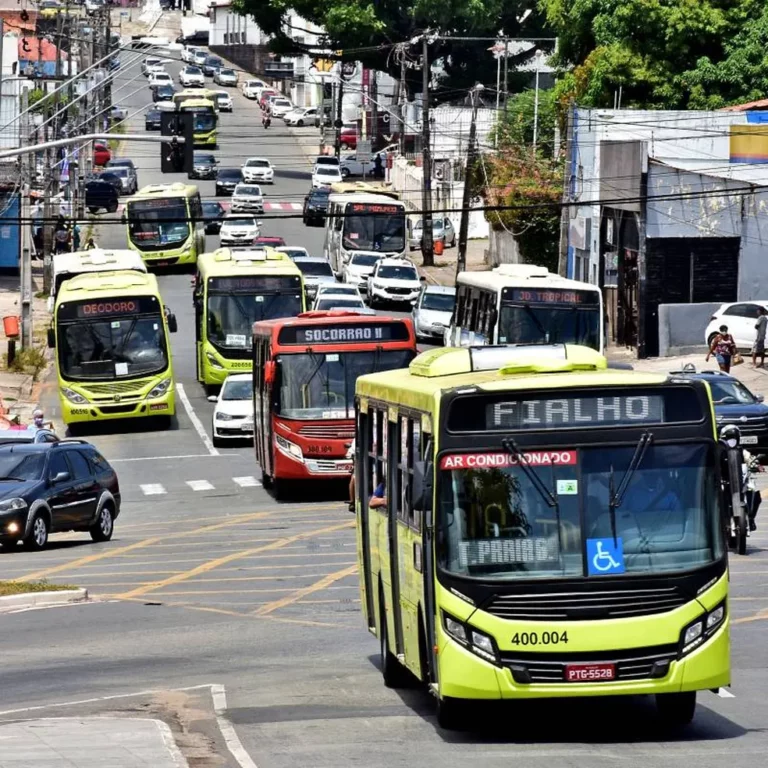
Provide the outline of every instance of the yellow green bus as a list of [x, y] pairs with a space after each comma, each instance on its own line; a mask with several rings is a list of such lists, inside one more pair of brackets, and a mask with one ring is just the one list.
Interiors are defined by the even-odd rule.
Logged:
[[218, 112], [216, 106], [216, 101], [206, 98], [199, 97], [183, 99], [176, 107], [179, 113], [188, 112], [194, 114], [194, 143], [196, 147], [216, 148], [217, 140]]
[[55, 354], [62, 419], [69, 426], [84, 422], [137, 417], [166, 417], [168, 424], [175, 411], [175, 395], [169, 334], [177, 330], [176, 318], [163, 303], [156, 277], [151, 274], [128, 270], [79, 275], [63, 283], [57, 295], [52, 325], [48, 333], [48, 345], [56, 350]]
[[172, 101], [177, 108], [187, 101], [204, 99], [212, 102], [216, 108], [216, 91], [211, 89], [199, 88], [188, 88], [174, 94]]
[[222, 248], [210, 253], [202, 254], [198, 260], [194, 292], [197, 379], [206, 386], [221, 386], [229, 372], [250, 372], [252, 368], [251, 340], [253, 324], [257, 321], [298, 315], [306, 309], [302, 272], [287, 255], [270, 248]]
[[409, 368], [359, 377], [356, 387], [356, 508], [362, 605], [369, 630], [379, 638], [385, 685], [396, 688], [412, 675], [424, 682], [437, 699], [438, 722], [445, 728], [462, 726], [465, 701], [653, 694], [665, 723], [683, 725], [693, 719], [697, 691], [730, 685], [728, 575], [723, 516], [728, 503], [721, 482], [722, 449], [717, 441], [710, 390], [704, 382], [610, 368], [599, 352], [582, 346], [550, 345], [432, 350], [414, 359]]
[[205, 224], [199, 190], [196, 186], [182, 183], [147, 185], [126, 200], [123, 220], [127, 225], [128, 243], [130, 248], [139, 252], [148, 266], [168, 266], [178, 264], [194, 264], [205, 249]]

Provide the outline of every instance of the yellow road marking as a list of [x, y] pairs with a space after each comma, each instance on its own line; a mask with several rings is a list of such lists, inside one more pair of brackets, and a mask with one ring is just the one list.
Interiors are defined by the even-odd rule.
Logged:
[[349, 528], [355, 525], [355, 521], [347, 521], [349, 522], [297, 534], [283, 538], [260, 547], [252, 548], [233, 553], [204, 563], [194, 568], [154, 583], [145, 585], [117, 597], [137, 597], [187, 580], [208, 572], [233, 561], [269, 551], [282, 548], [298, 541], [342, 529]]
[[[346, 568], [327, 575], [314, 583], [308, 586], [295, 591], [290, 595], [258, 608], [254, 613], [259, 616], [263, 616], [268, 615], [279, 609], [296, 602], [309, 595], [328, 588], [334, 583], [357, 572], [357, 563]], [[353, 588], [357, 589], [357, 585]]]
[[[79, 559], [14, 578], [14, 581], [22, 581], [42, 579], [54, 574], [75, 569], [82, 566], [141, 548], [144, 548], [163, 540], [163, 537], [154, 536], [134, 543], [130, 545], [88, 556]], [[235, 526], [248, 521], [262, 518], [275, 514], [275, 512], [261, 512], [232, 518], [227, 521], [193, 530], [176, 534], [177, 537], [196, 535], [212, 530], [216, 530], [221, 528]]]
[[[196, 584], [262, 581], [271, 581], [280, 582], [301, 579], [321, 577], [325, 574], [319, 573], [309, 574], [305, 573], [293, 574], [282, 574], [276, 573], [275, 575], [261, 576], [247, 576], [212, 578], [202, 578], [194, 580]], [[145, 576], [172, 575], [180, 571], [169, 571], [122, 572], [107, 573], [96, 575], [91, 574], [87, 575], [78, 574], [77, 579], [78, 583], [86, 587], [80, 582], [115, 576], [134, 576], [141, 577]], [[103, 582], [94, 583], [93, 588], [120, 587], [128, 587], [153, 583], [149, 579], [145, 581]]]
[[[255, 594], [294, 593], [298, 592], [295, 587], [276, 587], [269, 588], [210, 590], [202, 590], [192, 589], [180, 591], [175, 591], [153, 590], [153, 594], [158, 597], [204, 595], [238, 595]], [[352, 585], [348, 586], [326, 586], [325, 589], [336, 590], [358, 589], [358, 585]], [[103, 595], [100, 597], [105, 597], [122, 598], [120, 594]], [[150, 583], [139, 586], [149, 586]], [[295, 601], [291, 600], [288, 604]]]
[[732, 619], [732, 624], [739, 624], [746, 623], [763, 620], [768, 620], [768, 609], [762, 609], [753, 615], [740, 618], [736, 619]]

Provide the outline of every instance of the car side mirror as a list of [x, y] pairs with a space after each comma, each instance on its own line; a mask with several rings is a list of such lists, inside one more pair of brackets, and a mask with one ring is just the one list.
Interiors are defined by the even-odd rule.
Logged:
[[264, 366], [264, 380], [266, 384], [273, 385], [275, 378], [275, 361], [267, 361]]
[[765, 398], [764, 395], [760, 394], [756, 396], [757, 401], [761, 403], [764, 402]]
[[178, 329], [177, 319], [174, 313], [169, 313], [167, 317], [168, 328], [170, 333], [177, 333]]
[[57, 484], [69, 481], [70, 477], [70, 473], [65, 471], [60, 471], [51, 480], [52, 484]]
[[55, 328], [47, 328], [47, 346], [52, 349], [56, 347]]
[[208, 402], [215, 403], [217, 403], [219, 399], [217, 395], [209, 395], [207, 398]]
[[416, 307], [418, 300], [416, 299], [414, 299], [410, 301], [410, 303], [412, 307]]

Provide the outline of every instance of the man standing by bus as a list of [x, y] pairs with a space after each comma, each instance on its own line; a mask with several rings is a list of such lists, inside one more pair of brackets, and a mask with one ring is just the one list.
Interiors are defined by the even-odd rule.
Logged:
[[[768, 325], [768, 313], [764, 306], [759, 306], [757, 322], [755, 326], [756, 332], [756, 339], [752, 351], [752, 359], [753, 367], [764, 367], [766, 329]], [[756, 363], [758, 356], [760, 359], [760, 364]]]

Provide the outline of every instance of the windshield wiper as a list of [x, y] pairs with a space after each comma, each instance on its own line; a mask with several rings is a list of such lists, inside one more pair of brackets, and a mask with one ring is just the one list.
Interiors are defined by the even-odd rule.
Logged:
[[14, 476], [0, 476], [0, 481], [11, 481], [24, 482], [27, 480], [24, 478], [22, 478]]
[[526, 303], [521, 305], [522, 307], [530, 317], [543, 339], [543, 343], [549, 343], [549, 334], [546, 330], [537, 316], [535, 312], [529, 304]]
[[611, 464], [609, 476], [609, 510], [612, 536], [614, 540], [614, 547], [617, 543], [616, 524], [616, 511], [622, 504], [627, 490], [636, 470], [638, 469], [653, 438], [653, 433], [645, 431], [641, 436], [637, 444], [632, 458], [617, 489], [614, 492], [614, 468]]

